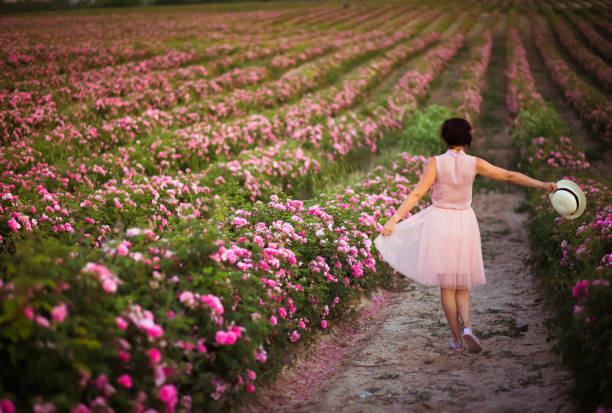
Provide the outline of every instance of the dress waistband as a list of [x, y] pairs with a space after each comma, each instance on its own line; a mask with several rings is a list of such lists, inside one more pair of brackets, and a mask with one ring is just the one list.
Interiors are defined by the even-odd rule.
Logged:
[[473, 208], [470, 206], [466, 208], [456, 208], [446, 207], [434, 204], [431, 205], [437, 208], [444, 209], [461, 210], [465, 210]]

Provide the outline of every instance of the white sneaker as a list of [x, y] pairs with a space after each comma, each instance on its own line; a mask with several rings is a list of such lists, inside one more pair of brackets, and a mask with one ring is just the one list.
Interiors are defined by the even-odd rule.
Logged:
[[470, 328], [465, 327], [462, 336], [467, 346], [469, 351], [472, 353], [478, 353], [482, 350], [482, 346], [479, 341], [473, 333]]

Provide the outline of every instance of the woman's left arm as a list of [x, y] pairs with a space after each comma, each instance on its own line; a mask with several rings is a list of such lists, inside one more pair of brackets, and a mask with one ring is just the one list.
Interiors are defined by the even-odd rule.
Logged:
[[411, 192], [407, 196], [399, 208], [390, 219], [394, 223], [396, 223], [410, 211], [426, 193], [435, 181], [436, 175], [436, 157], [431, 157], [426, 166], [424, 174]]

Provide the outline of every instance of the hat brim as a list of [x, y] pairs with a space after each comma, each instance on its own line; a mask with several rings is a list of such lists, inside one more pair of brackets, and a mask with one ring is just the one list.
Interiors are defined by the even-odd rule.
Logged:
[[[574, 219], [578, 217], [584, 213], [587, 204], [586, 197], [584, 193], [581, 188], [577, 184], [570, 180], [566, 179], [562, 179], [557, 182], [556, 181], [557, 189], [565, 188], [573, 192], [578, 198], [579, 202], [578, 209], [574, 213], [567, 215], [560, 214], [569, 219]], [[549, 199], [551, 199], [555, 192], [551, 192], [553, 193], [549, 193]]]

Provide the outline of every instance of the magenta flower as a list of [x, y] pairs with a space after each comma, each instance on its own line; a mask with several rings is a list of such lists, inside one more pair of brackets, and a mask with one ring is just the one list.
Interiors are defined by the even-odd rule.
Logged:
[[123, 375], [117, 379], [118, 383], [127, 388], [131, 388], [133, 384], [130, 376], [126, 374]]
[[129, 248], [131, 245], [132, 244], [128, 241], [123, 240], [118, 246], [117, 245], [116, 252], [117, 254], [123, 256], [127, 256], [129, 253]]
[[29, 306], [24, 309], [24, 314], [28, 319], [33, 320], [34, 320], [34, 312], [32, 307], [30, 306]]
[[178, 400], [178, 394], [175, 386], [171, 384], [167, 384], [161, 388], [159, 393], [159, 397], [162, 401], [166, 403], [166, 410], [171, 413], [175, 411], [175, 406]]
[[290, 333], [289, 338], [291, 342], [294, 342], [298, 340], [300, 336], [296, 329], [294, 330]]
[[14, 219], [16, 218], [12, 218], [8, 221], [8, 225], [14, 232], [18, 232], [18, 231], [21, 227], [21, 225]]
[[7, 399], [4, 399], [0, 400], [0, 412], [3, 413], [15, 413], [15, 408], [11, 400]]
[[36, 323], [44, 327], [49, 328], [50, 326], [50, 324], [47, 318], [44, 317], [39, 315], [40, 316], [36, 316], [35, 319]]
[[124, 319], [120, 317], [116, 317], [115, 320], [117, 325], [119, 329], [124, 330], [126, 329], [128, 324], [127, 323]]
[[63, 322], [67, 315], [67, 307], [65, 303], [61, 303], [53, 308], [51, 312], [53, 320], [57, 322]]
[[148, 351], [148, 355], [152, 364], [154, 364], [158, 363], [161, 359], [161, 354], [159, 350], [157, 349], [151, 349]]
[[208, 295], [200, 296], [200, 301], [205, 304], [209, 306], [215, 313], [219, 314], [223, 314], [224, 310], [224, 308], [219, 298], [211, 294], [206, 294]]
[[232, 331], [226, 332], [221, 330], [216, 332], [215, 338], [217, 342], [218, 343], [222, 345], [226, 344], [230, 345], [234, 344], [237, 339], [237, 338], [236, 334]]
[[254, 357], [258, 362], [262, 363], [266, 362], [267, 358], [267, 353], [265, 349], [264, 349], [262, 345], [259, 345], [257, 349], [254, 352]]
[[572, 292], [573, 296], [580, 300], [584, 299], [587, 297], [588, 289], [589, 284], [587, 280], [582, 280], [577, 282], [573, 288]]
[[92, 274], [98, 276], [103, 288], [107, 292], [112, 293], [116, 292], [117, 286], [119, 279], [110, 272], [105, 266], [96, 264], [92, 262], [88, 262], [82, 270], [83, 272]]
[[162, 327], [160, 325], [154, 324], [153, 325], [144, 327], [146, 332], [149, 337], [157, 338], [162, 336], [164, 331]]

